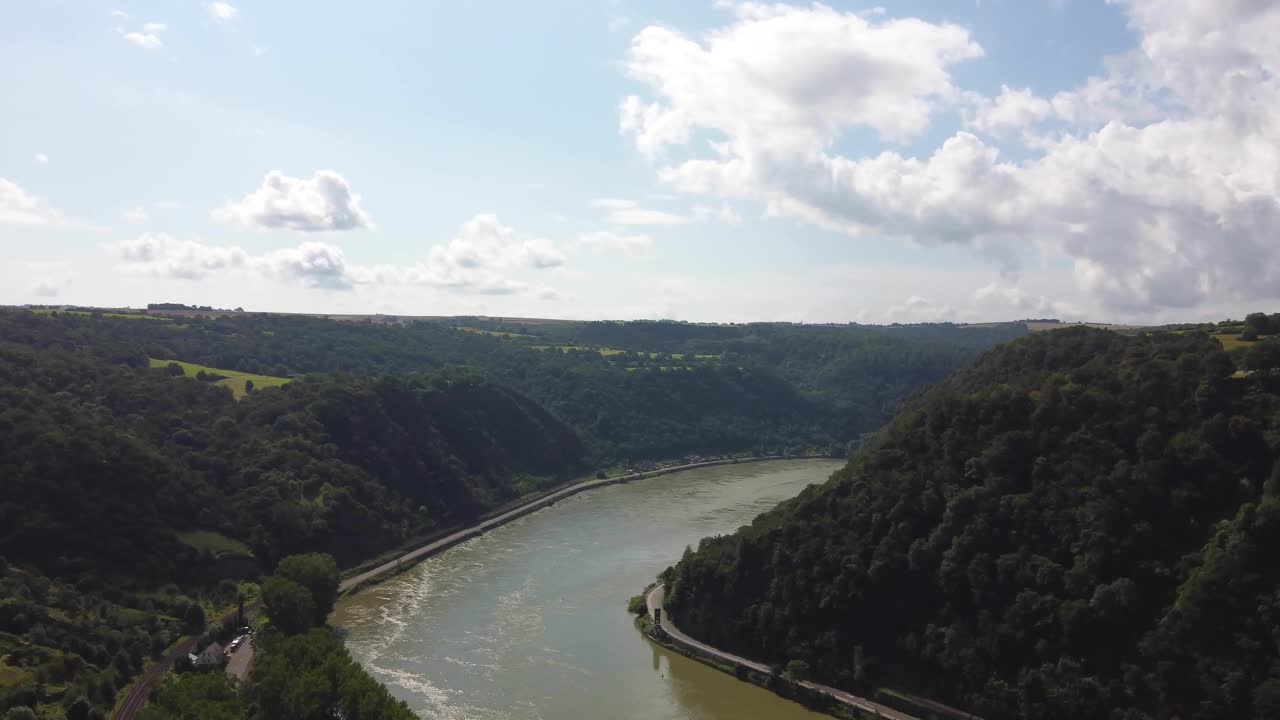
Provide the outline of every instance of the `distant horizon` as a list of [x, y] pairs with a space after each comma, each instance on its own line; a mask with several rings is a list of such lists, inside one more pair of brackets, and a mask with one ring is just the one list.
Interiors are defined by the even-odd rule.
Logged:
[[604, 322], [625, 323], [636, 322], [675, 323], [703, 325], [718, 325], [781, 324], [823, 326], [841, 326], [854, 325], [868, 327], [908, 325], [952, 324], [961, 326], [1027, 323], [1035, 323], [1111, 327], [1123, 329], [1209, 322], [1231, 322], [1238, 318], [1225, 317], [1210, 321], [1176, 321], [1147, 325], [1097, 320], [1070, 320], [1047, 316], [997, 320], [954, 321], [950, 320], [927, 320], [903, 322], [828, 321], [824, 322], [759, 319], [739, 321], [691, 320], [672, 318], [581, 318], [562, 316], [539, 316], [460, 314], [423, 314], [384, 312], [368, 313], [346, 313], [304, 312], [258, 309], [240, 306], [230, 307], [190, 304], [183, 308], [149, 308], [145, 305], [100, 305], [77, 303], [26, 303], [15, 305], [0, 305], [0, 308], [23, 309], [122, 311], [180, 314], [186, 312], [197, 313], [259, 315], [283, 315], [328, 318], [390, 317], [420, 320], [476, 319], [509, 323]]

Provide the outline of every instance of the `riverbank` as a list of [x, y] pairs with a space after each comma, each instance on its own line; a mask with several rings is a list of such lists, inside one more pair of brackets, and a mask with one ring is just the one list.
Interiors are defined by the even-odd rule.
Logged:
[[644, 592], [647, 617], [642, 619], [644, 633], [653, 641], [663, 646], [799, 703], [813, 710], [847, 720], [861, 720], [865, 718], [887, 718], [891, 720], [920, 720], [913, 716], [867, 699], [833, 688], [804, 680], [791, 680], [767, 665], [729, 653], [696, 640], [679, 630], [664, 608], [664, 584], [658, 583]]
[[552, 505], [558, 501], [588, 490], [685, 471], [717, 466], [789, 460], [833, 459], [823, 455], [800, 456], [766, 456], [722, 459], [661, 468], [653, 470], [600, 479], [582, 479], [568, 483], [526, 500], [509, 509], [497, 509], [476, 524], [448, 532], [370, 570], [359, 573], [342, 581], [338, 590], [344, 596], [357, 593], [426, 559], [495, 528]]

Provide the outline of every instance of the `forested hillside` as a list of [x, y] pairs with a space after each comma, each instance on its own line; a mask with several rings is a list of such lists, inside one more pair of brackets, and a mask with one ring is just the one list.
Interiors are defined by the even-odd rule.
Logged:
[[324, 372], [359, 376], [430, 372], [456, 366], [479, 369], [490, 379], [527, 395], [575, 430], [586, 444], [589, 457], [597, 464], [735, 452], [797, 452], [843, 446], [879, 426], [904, 396], [964, 365], [981, 350], [1027, 332], [1020, 323], [975, 328], [945, 325], [879, 327], [764, 324], [726, 326], [663, 322], [562, 322], [528, 328], [475, 320], [461, 329], [432, 321], [398, 325], [274, 315], [144, 319], [64, 313], [42, 318], [64, 341], [94, 346], [105, 333], [137, 355], [278, 377]]
[[912, 402], [829, 483], [806, 491], [733, 535], [705, 540], [668, 573], [668, 602], [680, 627], [706, 642], [781, 664], [803, 660], [823, 682], [871, 693], [883, 686], [948, 701], [988, 719], [1280, 718], [1280, 532], [1280, 362], [1269, 339], [1244, 352], [1240, 373], [1218, 341], [1201, 332], [1147, 334], [1135, 338], [1088, 329], [1062, 329], [1006, 344]]
[[109, 708], [116, 692], [153, 655], [186, 631], [202, 631], [206, 609], [235, 603], [238, 579], [252, 579], [288, 553], [321, 550], [350, 565], [434, 529], [459, 524], [524, 493], [584, 473], [584, 447], [574, 431], [520, 394], [464, 371], [371, 378], [312, 376], [235, 400], [230, 390], [149, 365], [139, 347], [103, 332], [80, 332], [76, 322], [6, 312], [0, 315], [0, 686], [0, 707], [84, 698]]
[[[616, 347], [586, 347], [584, 337], [498, 333], [422, 322], [405, 326], [281, 316], [157, 317], [103, 313], [1, 311], [0, 316], [0, 686], [0, 712], [16, 705], [110, 708], [118, 690], [183, 633], [202, 631], [207, 612], [235, 605], [241, 586], [288, 554], [321, 551], [348, 567], [430, 531], [459, 524], [532, 491], [618, 463], [691, 454], [832, 450], [840, 453], [911, 391], [960, 365], [1001, 334], [939, 325], [917, 341], [896, 337], [888, 330], [735, 325], [728, 340], [693, 351], [651, 339], [652, 327], [714, 338], [720, 326], [685, 326], [676, 323], [566, 324], [556, 332], [623, 331]], [[256, 374], [259, 383], [224, 384], [228, 370]]]

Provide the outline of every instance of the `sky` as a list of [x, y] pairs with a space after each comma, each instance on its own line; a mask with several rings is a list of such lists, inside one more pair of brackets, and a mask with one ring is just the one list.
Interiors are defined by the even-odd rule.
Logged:
[[697, 0], [552, 0], [472, 3], [146, 0], [27, 0], [0, 4], [0, 304], [74, 304], [119, 307], [171, 302], [285, 312], [807, 322], [975, 322], [1038, 317], [1140, 323], [1221, 319], [1276, 308], [1280, 290], [1280, 4], [1267, 0], [913, 0], [816, 4]]

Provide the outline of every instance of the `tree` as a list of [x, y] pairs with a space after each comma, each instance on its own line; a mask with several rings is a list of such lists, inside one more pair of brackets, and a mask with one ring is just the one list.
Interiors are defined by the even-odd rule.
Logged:
[[272, 624], [286, 634], [296, 634], [301, 633], [314, 626], [317, 613], [316, 606], [312, 593], [304, 586], [292, 580], [278, 576], [272, 576], [262, 584], [262, 597]]
[[802, 660], [790, 660], [787, 665], [784, 676], [793, 681], [798, 682], [803, 681], [808, 679], [810, 675], [810, 667], [808, 663]]
[[5, 720], [37, 720], [37, 716], [31, 708], [24, 705], [15, 707], [9, 709], [4, 716]]
[[254, 391], [254, 384], [252, 380], [246, 378], [244, 386], [244, 393], [248, 394]]
[[276, 571], [277, 576], [295, 582], [308, 590], [312, 597], [315, 612], [311, 625], [323, 625], [336, 601], [340, 577], [336, 562], [332, 556], [322, 553], [309, 553], [285, 557], [279, 564]]
[[206, 624], [206, 617], [203, 607], [198, 603], [192, 602], [186, 608], [183, 614], [183, 619], [188, 629], [193, 632], [202, 632]]
[[89, 720], [91, 706], [87, 698], [82, 696], [77, 698], [67, 707], [65, 715], [66, 720]]
[[166, 371], [169, 376], [180, 377], [185, 375], [185, 372], [182, 366], [175, 362], [170, 362], [166, 367]]
[[1266, 314], [1259, 312], [1247, 314], [1245, 320], [1246, 328], [1254, 331], [1256, 335], [1261, 335], [1268, 334], [1270, 327], [1270, 322]]

